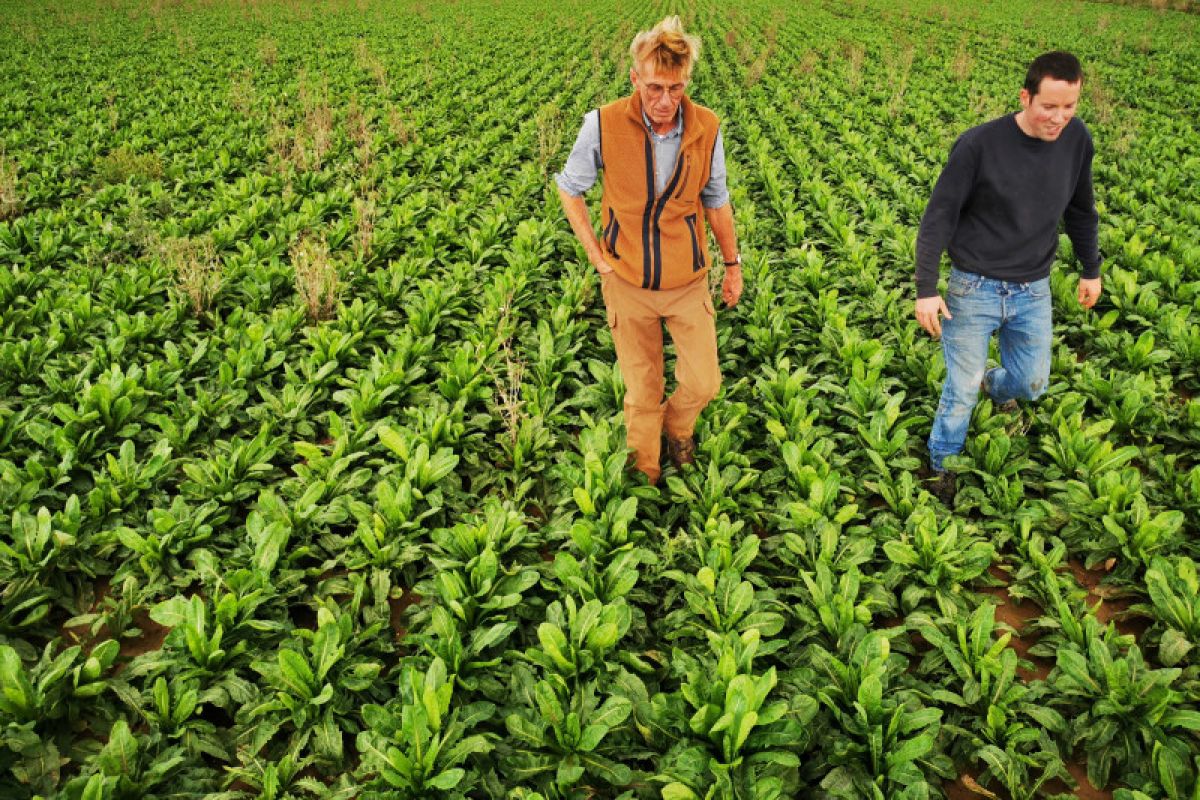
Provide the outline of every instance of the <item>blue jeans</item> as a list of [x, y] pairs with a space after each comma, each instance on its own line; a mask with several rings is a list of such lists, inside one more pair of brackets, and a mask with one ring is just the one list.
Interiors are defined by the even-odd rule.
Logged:
[[[1048, 278], [1028, 283], [1005, 282], [952, 268], [949, 278], [946, 300], [951, 317], [942, 321], [942, 344], [947, 373], [928, 444], [931, 469], [941, 471], [944, 457], [960, 453], [963, 449], [972, 412], [985, 376], [988, 393], [996, 404], [1018, 399], [1034, 400], [1046, 391], [1050, 370], [1052, 322], [1051, 313], [1052, 300]], [[998, 330], [1001, 367], [986, 369], [990, 337]]]

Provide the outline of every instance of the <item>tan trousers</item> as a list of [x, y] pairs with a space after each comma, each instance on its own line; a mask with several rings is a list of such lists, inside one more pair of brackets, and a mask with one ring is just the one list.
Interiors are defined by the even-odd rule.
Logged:
[[[602, 291], [620, 370], [626, 389], [624, 408], [628, 445], [635, 455], [635, 467], [655, 483], [660, 475], [661, 436], [664, 426], [669, 437], [678, 439], [692, 436], [696, 420], [702, 410], [717, 394], [721, 380], [717, 352], [714, 308], [705, 276], [684, 287], [657, 291], [636, 287], [612, 273], [601, 277]], [[676, 350], [676, 390], [664, 403], [663, 321], [670, 334]]]

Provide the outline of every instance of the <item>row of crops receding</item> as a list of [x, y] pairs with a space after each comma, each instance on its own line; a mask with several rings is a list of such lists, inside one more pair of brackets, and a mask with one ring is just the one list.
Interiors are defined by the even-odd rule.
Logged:
[[[534, 2], [16, 1], [0, 10], [0, 658], [0, 794], [5, 798], [722, 798], [1042, 798], [1088, 796], [1166, 800], [1200, 797], [1200, 231], [1200, 17], [1171, 11], [1079, 2], [876, 0], [807, 3], [577, 3], [560, 12]], [[698, 463], [649, 487], [626, 470], [620, 381], [594, 275], [564, 221], [552, 183], [586, 110], [628, 92], [628, 41], [667, 13], [680, 13], [705, 43], [690, 94], [722, 117], [747, 288], [740, 306], [717, 314], [724, 389], [700, 420]], [[1056, 320], [1052, 386], [1043, 400], [1011, 414], [981, 402], [950, 507], [923, 488], [924, 445], [944, 372], [939, 346], [912, 319], [915, 229], [951, 142], [965, 128], [1013, 109], [1026, 62], [1052, 47], [1076, 51], [1087, 73], [1081, 115], [1094, 133], [1105, 294], [1092, 312], [1074, 302], [1077, 271], [1066, 240], [1052, 279]]]

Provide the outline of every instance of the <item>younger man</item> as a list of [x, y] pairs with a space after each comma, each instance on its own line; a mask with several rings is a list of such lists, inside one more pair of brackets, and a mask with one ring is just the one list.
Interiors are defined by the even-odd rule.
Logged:
[[[1037, 57], [1029, 67], [1020, 96], [1021, 110], [971, 129], [959, 137], [936, 184], [921, 223], [916, 246], [917, 321], [932, 336], [941, 336], [947, 373], [928, 444], [936, 494], [948, 504], [954, 497], [954, 478], [943, 466], [944, 457], [962, 452], [971, 415], [981, 387], [998, 405], [1014, 405], [1017, 399], [1035, 400], [1046, 391], [1050, 369], [1052, 320], [1049, 272], [1056, 254], [1060, 219], [1083, 267], [1076, 297], [1085, 308], [1093, 307], [1101, 293], [1098, 217], [1094, 202], [1091, 169], [1094, 150], [1089, 130], [1075, 115], [1083, 80], [1080, 62], [1070, 53], [1055, 51]], [[952, 264], [945, 301], [937, 292], [941, 252], [948, 251]], [[989, 340], [998, 331], [1001, 366], [986, 370]]]

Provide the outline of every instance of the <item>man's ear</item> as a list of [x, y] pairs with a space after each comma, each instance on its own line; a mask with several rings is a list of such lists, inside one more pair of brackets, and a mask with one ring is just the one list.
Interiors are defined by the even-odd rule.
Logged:
[[1028, 89], [1023, 87], [1020, 91], [1019, 98], [1022, 108], [1027, 109], [1031, 103], [1033, 95], [1031, 95]]

